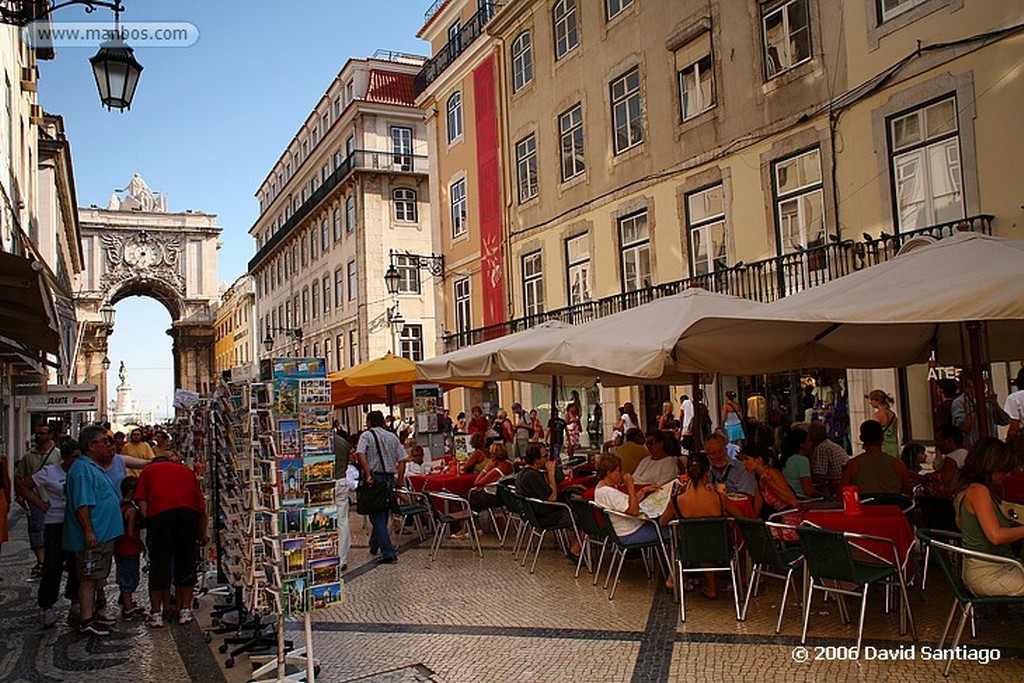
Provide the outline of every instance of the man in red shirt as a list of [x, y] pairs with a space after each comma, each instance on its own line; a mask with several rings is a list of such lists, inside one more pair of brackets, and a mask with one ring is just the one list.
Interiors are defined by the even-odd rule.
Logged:
[[191, 607], [194, 586], [197, 580], [196, 569], [196, 543], [205, 544], [207, 523], [205, 503], [197, 478], [189, 468], [164, 457], [156, 457], [140, 474], [135, 497], [146, 523], [150, 562], [149, 582], [151, 610], [147, 623], [150, 627], [157, 628], [163, 625], [163, 614], [173, 615], [170, 599], [173, 560], [173, 582], [176, 589], [176, 608], [179, 624], [190, 624], [194, 619]]

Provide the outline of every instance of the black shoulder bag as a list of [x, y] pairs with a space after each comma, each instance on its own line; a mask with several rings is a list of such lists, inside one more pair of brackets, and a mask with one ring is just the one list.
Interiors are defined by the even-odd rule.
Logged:
[[[372, 480], [370, 481], [361, 481], [356, 491], [356, 509], [358, 514], [365, 515], [388, 511], [393, 507], [393, 492], [387, 480]], [[371, 427], [370, 432], [374, 440], [377, 449], [381, 467], [380, 471], [385, 472], [382, 449], [379, 439]]]

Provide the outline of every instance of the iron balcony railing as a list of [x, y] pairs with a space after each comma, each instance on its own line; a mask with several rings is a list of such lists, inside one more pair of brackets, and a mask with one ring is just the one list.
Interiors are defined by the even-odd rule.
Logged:
[[249, 262], [248, 269], [250, 273], [288, 237], [294, 229], [298, 226], [332, 193], [334, 189], [354, 171], [374, 171], [396, 173], [425, 174], [429, 172], [428, 157], [391, 151], [357, 150], [352, 152], [296, 210], [281, 226]]
[[510, 320], [506, 322], [443, 336], [445, 352], [531, 328], [549, 320], [558, 320], [575, 325], [617, 313], [694, 287], [767, 303], [893, 258], [910, 239], [921, 237], [942, 238], [965, 230], [991, 235], [992, 215], [983, 214], [895, 235], [882, 233], [880, 237], [860, 241], [831, 239], [825, 244], [800, 251], [747, 264], [742, 263], [712, 272], [652, 286]]
[[[481, 5], [479, 9], [473, 16], [433, 57], [426, 62], [421, 70], [414, 78], [414, 92], [417, 97], [459, 57], [483, 32], [485, 26], [496, 13], [496, 3], [488, 2]], [[437, 7], [431, 9], [435, 11], [441, 6], [436, 2]], [[433, 17], [432, 12], [427, 13]]]

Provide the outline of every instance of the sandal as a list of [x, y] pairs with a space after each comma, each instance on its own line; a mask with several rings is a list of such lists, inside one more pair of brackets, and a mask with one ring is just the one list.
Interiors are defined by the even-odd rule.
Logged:
[[713, 594], [709, 592], [705, 586], [701, 586], [699, 591], [706, 599], [714, 601], [718, 597], [717, 593]]

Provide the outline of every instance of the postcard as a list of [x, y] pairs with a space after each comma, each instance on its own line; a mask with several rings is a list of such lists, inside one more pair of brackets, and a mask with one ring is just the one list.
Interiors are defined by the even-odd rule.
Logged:
[[305, 405], [300, 408], [300, 423], [303, 428], [327, 430], [331, 429], [332, 419], [332, 408], [328, 405], [317, 405], [311, 406]]
[[277, 415], [296, 415], [298, 411], [298, 381], [293, 379], [276, 379], [274, 382], [274, 409]]
[[331, 505], [335, 504], [334, 492], [335, 490], [335, 483], [331, 481], [319, 483], [309, 483], [305, 486], [306, 498], [306, 504], [309, 506], [314, 506]]
[[300, 404], [331, 404], [331, 393], [330, 382], [325, 379], [301, 379], [299, 382], [299, 400]]
[[333, 432], [329, 430], [304, 430], [302, 433], [302, 449], [304, 454], [325, 453], [329, 453], [333, 454]]
[[340, 557], [335, 556], [312, 561], [308, 563], [309, 569], [309, 579], [311, 584], [326, 583], [334, 582], [338, 581], [338, 576], [340, 569]]
[[314, 455], [303, 458], [303, 479], [306, 483], [334, 481], [334, 455]]
[[281, 521], [280, 530], [281, 533], [293, 534], [303, 533], [303, 512], [304, 508], [300, 505], [285, 505], [280, 514]]
[[308, 605], [310, 610], [327, 608], [342, 603], [342, 584], [339, 582], [334, 582], [321, 585], [312, 585], [308, 590]]
[[305, 537], [299, 537], [297, 538], [289, 538], [283, 539], [281, 543], [282, 547], [284, 573], [288, 575], [303, 573], [306, 569], [306, 554], [305, 552], [307, 543]]
[[314, 507], [305, 509], [305, 533], [316, 533], [336, 531], [338, 527], [338, 513], [337, 508], [333, 505]]
[[278, 478], [282, 500], [287, 501], [304, 501], [305, 499], [303, 488], [304, 476], [304, 462], [300, 459], [297, 458], [279, 461], [279, 469], [280, 475]]
[[296, 614], [300, 614], [306, 611], [306, 593], [307, 581], [305, 577], [297, 577], [297, 578], [286, 580], [282, 582], [283, 612], [285, 616]]
[[280, 440], [279, 454], [282, 456], [299, 454], [301, 446], [299, 426], [299, 421], [294, 419], [280, 420], [278, 424]]
[[318, 560], [338, 555], [339, 549], [338, 540], [338, 534], [334, 532], [322, 533], [311, 534], [306, 537], [306, 557], [308, 561]]

